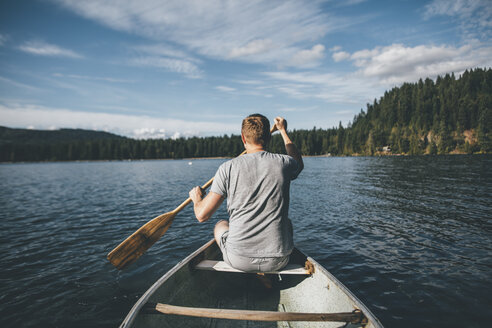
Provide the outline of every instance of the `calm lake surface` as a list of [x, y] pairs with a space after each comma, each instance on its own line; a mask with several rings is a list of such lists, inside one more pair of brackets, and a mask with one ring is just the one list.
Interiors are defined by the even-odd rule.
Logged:
[[[353, 158], [306, 158], [304, 171], [291, 186], [291, 218], [294, 224], [296, 245], [323, 265], [359, 297], [387, 327], [485, 327], [492, 323], [492, 156], [468, 156]], [[192, 208], [188, 207], [178, 215], [168, 232], [149, 251], [127, 270], [119, 273], [106, 259], [106, 254], [148, 220], [173, 209], [186, 199], [191, 188], [208, 180], [224, 160], [204, 160], [158, 161], [26, 164], [0, 164], [0, 327], [117, 327], [137, 299], [156, 280], [184, 257], [212, 238], [212, 229], [217, 219], [227, 219], [224, 205], [210, 222], [199, 224], [192, 216]]]

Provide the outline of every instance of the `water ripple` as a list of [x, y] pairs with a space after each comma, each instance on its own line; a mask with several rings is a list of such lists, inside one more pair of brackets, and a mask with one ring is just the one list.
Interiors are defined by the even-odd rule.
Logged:
[[[386, 326], [420, 327], [485, 326], [492, 320], [488, 305], [492, 303], [489, 293], [492, 269], [492, 203], [492, 158], [488, 156], [348, 158], [307, 158], [305, 171], [292, 185], [290, 216], [294, 224], [296, 244], [332, 272], [372, 309]], [[195, 160], [191, 166], [185, 161], [159, 161], [31, 164], [0, 165], [0, 244], [2, 248], [0, 279], [1, 327], [78, 326], [116, 327], [139, 296], [157, 279], [185, 256], [212, 237], [213, 224], [219, 219], [228, 219], [223, 205], [210, 223], [199, 224], [193, 218], [192, 208], [188, 207], [179, 214], [164, 237], [126, 271], [116, 271], [105, 258], [108, 252], [147, 221], [176, 207], [187, 198], [191, 188], [208, 180], [224, 160]]]

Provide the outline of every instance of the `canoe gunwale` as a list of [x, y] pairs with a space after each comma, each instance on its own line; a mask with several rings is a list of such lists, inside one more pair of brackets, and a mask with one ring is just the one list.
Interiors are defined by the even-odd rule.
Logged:
[[[119, 327], [122, 328], [126, 328], [131, 327], [141, 310], [145, 308], [151, 296], [169, 279], [177, 272], [186, 266], [196, 264], [203, 260], [206, 252], [216, 241], [212, 239], [182, 260], [155, 282], [139, 299], [134, 305]], [[333, 284], [343, 292], [350, 300], [355, 311], [360, 310], [365, 318], [372, 327], [377, 328], [382, 328], [383, 326], [380, 322], [368, 308], [345, 286], [332, 274], [311, 257], [305, 256], [304, 252], [296, 247], [295, 250], [306, 258], [315, 267], [313, 275], [319, 274], [325, 276]]]
[[150, 297], [161, 285], [178, 271], [182, 268], [187, 265], [208, 248], [215, 243], [214, 238], [208, 242], [182, 260], [160, 278], [145, 292], [135, 304], [130, 311], [120, 326], [122, 328], [130, 327], [133, 322], [136, 318], [140, 311], [145, 305]]

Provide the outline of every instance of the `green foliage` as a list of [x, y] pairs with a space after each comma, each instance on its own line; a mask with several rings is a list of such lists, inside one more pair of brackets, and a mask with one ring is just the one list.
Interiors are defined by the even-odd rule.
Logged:
[[438, 152], [438, 150], [436, 145], [432, 140], [429, 145], [427, 150], [428, 154], [432, 155], [436, 155]]
[[[466, 153], [477, 151], [488, 153], [492, 151], [492, 69], [476, 69], [464, 72], [460, 78], [456, 79], [453, 74], [437, 78], [435, 82], [429, 79], [413, 84], [406, 83], [399, 87], [386, 92], [383, 97], [367, 105], [367, 113], [362, 112], [355, 117], [350, 129], [347, 134], [354, 138], [348, 141], [354, 153], [372, 154], [374, 148], [381, 149], [385, 146], [390, 146], [392, 152], [414, 155], [426, 153], [446, 154], [456, 150]], [[468, 130], [477, 136], [477, 143], [466, 146], [464, 132]], [[428, 139], [429, 132], [432, 132], [432, 140]]]
[[[330, 129], [294, 130], [288, 134], [304, 155], [374, 155], [386, 153], [383, 149], [389, 146], [392, 153], [402, 153], [411, 155], [428, 154], [446, 154], [452, 151], [492, 153], [492, 69], [476, 69], [467, 71], [457, 80], [452, 74], [437, 78], [435, 82], [430, 79], [420, 80], [414, 84], [406, 83], [385, 93], [379, 100], [367, 105], [367, 111], [362, 110], [346, 128], [341, 123], [336, 127]], [[39, 161], [103, 160], [184, 158], [199, 157], [233, 157], [244, 151], [240, 136], [235, 135], [220, 137], [134, 140], [103, 132], [67, 129], [55, 131], [46, 131], [0, 128], [0, 162]], [[275, 134], [268, 148], [273, 152], [284, 153], [285, 149], [280, 135]], [[475, 137], [465, 141], [465, 131]]]

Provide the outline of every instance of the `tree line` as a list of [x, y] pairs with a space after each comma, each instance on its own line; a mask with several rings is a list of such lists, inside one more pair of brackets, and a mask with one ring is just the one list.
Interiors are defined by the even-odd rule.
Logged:
[[379, 100], [374, 100], [373, 104], [367, 104], [367, 110], [357, 115], [347, 129], [338, 128], [339, 136], [344, 139], [338, 143], [342, 146], [337, 149], [338, 153], [349, 154], [357, 153], [371, 155], [377, 153], [383, 146], [389, 146], [392, 152], [411, 155], [422, 154], [473, 153], [478, 152], [487, 153], [492, 151], [491, 133], [492, 123], [492, 69], [466, 70], [457, 80], [453, 74], [448, 74], [443, 77], [439, 76], [435, 82], [430, 79], [420, 80], [416, 83], [406, 83], [399, 87], [386, 92]]
[[[295, 130], [290, 132], [291, 138], [304, 155], [360, 155], [405, 154], [492, 153], [492, 69], [466, 70], [458, 79], [452, 74], [437, 77], [435, 81], [428, 78], [414, 83], [406, 83], [387, 92], [378, 100], [376, 99], [363, 110], [344, 128], [340, 122], [338, 127], [327, 129]], [[35, 138], [20, 138], [21, 132], [16, 134], [8, 131], [0, 135], [0, 162], [35, 161], [112, 160], [137, 159], [172, 159], [202, 157], [234, 157], [244, 149], [239, 135], [217, 137], [137, 140], [104, 133], [100, 135], [91, 131], [89, 137], [73, 138], [84, 134], [82, 130], [64, 130], [71, 131], [70, 138], [58, 137], [47, 138], [45, 134], [53, 131], [38, 132]], [[282, 153], [284, 149], [281, 137], [276, 133], [269, 146], [270, 151]], [[10, 138], [2, 137], [10, 132]]]

